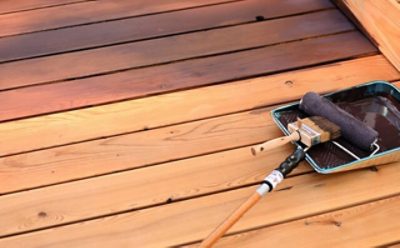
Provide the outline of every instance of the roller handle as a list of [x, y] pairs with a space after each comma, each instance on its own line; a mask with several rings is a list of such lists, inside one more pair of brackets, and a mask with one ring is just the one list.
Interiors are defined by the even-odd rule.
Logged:
[[300, 136], [298, 132], [294, 132], [289, 135], [290, 136], [285, 136], [281, 137], [271, 140], [265, 142], [261, 144], [253, 146], [251, 149], [252, 154], [255, 156], [261, 152], [274, 149], [275, 148], [282, 146], [290, 142], [294, 141], [298, 141], [300, 138]]
[[265, 178], [263, 182], [257, 190], [237, 209], [223, 222], [200, 244], [199, 248], [209, 248], [213, 246], [235, 223], [252, 207], [260, 200], [262, 196], [268, 192], [273, 190], [293, 169], [297, 167], [299, 163], [303, 160], [305, 156], [305, 151], [300, 148], [295, 150], [295, 152], [289, 156], [270, 174]]

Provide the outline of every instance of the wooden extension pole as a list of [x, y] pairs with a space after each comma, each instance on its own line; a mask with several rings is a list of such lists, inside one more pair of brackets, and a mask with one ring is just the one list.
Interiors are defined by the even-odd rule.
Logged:
[[276, 187], [293, 169], [297, 167], [300, 162], [304, 159], [305, 153], [309, 148], [304, 149], [298, 148], [279, 165], [279, 167], [274, 170], [268, 175], [264, 179], [262, 183], [252, 195], [236, 210], [205, 239], [200, 245], [201, 248], [209, 248], [213, 246], [245, 213], [259, 201], [261, 197], [265, 195], [269, 192], [276, 188]]
[[261, 199], [261, 195], [257, 192], [255, 192], [237, 209], [221, 224], [201, 243], [200, 247], [203, 248], [209, 248], [213, 246], [227, 231], [231, 227], [252, 207]]

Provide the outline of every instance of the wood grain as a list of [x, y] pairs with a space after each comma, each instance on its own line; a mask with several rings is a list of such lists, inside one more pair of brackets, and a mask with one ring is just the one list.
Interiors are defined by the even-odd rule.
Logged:
[[[20, 61], [0, 65], [0, 88], [2, 89], [81, 77], [90, 75], [94, 75], [126, 69], [146, 66], [202, 56], [218, 54], [268, 45], [350, 30], [354, 28], [343, 15], [334, 10], [317, 13], [245, 25], [237, 26], [158, 39], [76, 52], [53, 56]], [[362, 38], [353, 37], [361, 48], [371, 52], [371, 48]], [[247, 56], [242, 54], [238, 55], [232, 55], [213, 57], [206, 61], [212, 61], [220, 59], [241, 56]], [[280, 32], [279, 31], [290, 25], [291, 29]], [[252, 54], [251, 50], [243, 54]], [[274, 48], [263, 48], [269, 51]], [[158, 74], [154, 69], [152, 74]]]
[[[311, 90], [321, 92], [334, 90], [377, 79], [390, 80], [395, 80], [399, 78], [399, 74], [382, 56], [375, 56], [317, 67], [311, 70], [307, 69], [228, 84], [185, 91], [95, 107], [15, 121], [0, 124], [0, 132], [2, 139], [0, 145], [1, 155], [9, 154], [90, 139], [109, 136], [115, 134], [142, 130], [189, 121], [251, 109], [257, 106], [264, 106], [297, 99], [305, 92]], [[321, 75], [325, 76], [321, 80]], [[36, 141], [40, 138], [40, 143]]]
[[[250, 187], [162, 206], [83, 222], [77, 224], [45, 230], [7, 238], [0, 240], [0, 246], [5, 247], [76, 247], [103, 247], [118, 246], [165, 247], [202, 239], [231, 211], [236, 207], [255, 190], [255, 187]], [[242, 231], [263, 226], [281, 223], [295, 219], [330, 211], [363, 203], [376, 199], [392, 196], [400, 191], [400, 177], [399, 163], [379, 167], [378, 172], [367, 169], [334, 175], [322, 175], [314, 174], [295, 177], [285, 180], [277, 190], [263, 199], [234, 226], [230, 232]], [[62, 218], [62, 214], [58, 214], [58, 218]], [[50, 219], [53, 213], [48, 213]], [[111, 194], [110, 201], [114, 201]]]
[[[4, 37], [0, 40], [0, 62], [65, 52], [80, 49], [84, 49], [107, 45], [124, 42], [153, 38], [161, 36], [170, 35], [190, 31], [201, 30], [256, 21], [256, 16], [262, 16], [267, 19], [331, 8], [332, 4], [327, 0], [290, 0], [286, 1], [272, 0], [248, 0], [224, 4], [164, 13], [112, 21], [95, 23], [90, 25], [84, 25], [63, 29], [59, 29], [43, 32], [39, 32], [16, 36]], [[64, 37], [68, 37], [67, 42]]]
[[[141, 97], [219, 83], [269, 73], [292, 69], [299, 67], [362, 55], [368, 53], [372, 53], [376, 50], [360, 36], [356, 33], [349, 33], [341, 35], [302, 41], [237, 53], [164, 65], [85, 79], [9, 91], [0, 93], [0, 120], [8, 120], [48, 113], [57, 112], [123, 100], [134, 99]], [[29, 99], [29, 101], [20, 101], [19, 99]]]
[[1, 1], [0, 2], [0, 14], [2, 14], [21, 11], [34, 10], [34, 9], [50, 7], [55, 6], [68, 4], [81, 2], [85, 1], [89, 1], [87, 0], [20, 0], [16, 1], [12, 0], [3, 0]]
[[[42, 186], [129, 169], [152, 165], [174, 160], [190, 157], [257, 143], [280, 136], [281, 133], [272, 121], [268, 113], [270, 108], [230, 115], [168, 127], [88, 142], [8, 157], [0, 159], [1, 168], [0, 173], [0, 194]], [[346, 88], [351, 85], [342, 85]]]
[[[192, 158], [131, 171], [104, 176], [79, 181], [0, 197], [0, 236], [15, 233], [91, 218], [123, 211], [151, 206], [158, 204], [166, 204], [187, 198], [234, 188], [259, 182], [293, 151], [293, 146], [289, 145], [266, 154], [255, 158], [250, 154], [249, 147]], [[310, 166], [304, 162], [290, 175], [308, 172], [312, 170]], [[33, 181], [47, 178], [36, 175], [32, 175]], [[81, 169], [78, 161], [75, 167], [75, 174]], [[61, 172], [56, 165], [53, 169], [58, 171], [48, 177]], [[46, 212], [46, 218], [37, 215], [41, 212]], [[213, 139], [209, 139], [212, 145]]]
[[[326, 92], [377, 79], [394, 81], [400, 79], [400, 73], [381, 55], [376, 55], [378, 50], [356, 31], [349, 32], [352, 25], [334, 10], [317, 11], [319, 5], [332, 5], [326, 0], [264, 0], [236, 0], [130, 1], [97, 0], [65, 5], [45, 7], [52, 0], [44, 0], [37, 9], [0, 15], [0, 51], [5, 51], [2, 61], [39, 56], [43, 57], [0, 64], [0, 107], [0, 138], [0, 247], [164, 247], [199, 241], [255, 190], [254, 183], [258, 182], [294, 148], [288, 145], [255, 158], [250, 155], [249, 145], [278, 136], [280, 132], [268, 115], [273, 105], [297, 99], [308, 90]], [[275, 233], [295, 246], [348, 245], [395, 244], [399, 239], [397, 234], [400, 229], [395, 217], [399, 214], [400, 172], [398, 163], [333, 175], [317, 175], [304, 163], [272, 193], [246, 215], [229, 231], [243, 234], [228, 238], [220, 245], [247, 244], [246, 235], [260, 234], [249, 244], [256, 246]], [[272, 21], [257, 22], [248, 18], [274, 18], [295, 15]], [[22, 0], [14, 5], [35, 4], [37, 0]], [[64, 53], [72, 50], [98, 47], [107, 46], [97, 49]], [[174, 35], [189, 30], [191, 34]], [[218, 31], [191, 32], [213, 29]]]
[[384, 0], [380, 1], [366, 0], [336, 0], [345, 6], [357, 20], [362, 27], [371, 38], [373, 42], [377, 45], [379, 49], [398, 70], [400, 70], [400, 5], [394, 0]]
[[215, 247], [263, 247], [267, 242], [269, 246], [290, 247], [377, 247], [398, 240], [400, 231], [400, 222], [390, 220], [400, 215], [400, 196], [389, 198], [325, 214], [303, 219], [289, 223], [261, 229], [236, 235], [222, 239]]
[[59, 6], [51, 8], [38, 9], [33, 11], [12, 13], [7, 15], [0, 16], [0, 26], [2, 27], [0, 31], [0, 37], [40, 31], [65, 27], [120, 18], [157, 13], [167, 11], [177, 10], [185, 8], [189, 8], [219, 3], [228, 2], [228, 0], [183, 0], [178, 2], [171, 0], [154, 0], [151, 5], [145, 0], [135, 0], [137, 1], [121, 0], [117, 2], [111, 0], [102, 0], [98, 1], [86, 1], [81, 3]]
[[0, 192], [2, 193], [66, 181], [74, 179], [108, 173], [131, 168], [135, 168], [214, 152], [252, 144], [282, 135], [269, 116], [269, 109], [260, 109], [260, 110], [230, 115], [152, 130], [72, 145], [4, 158], [0, 158], [0, 178]]

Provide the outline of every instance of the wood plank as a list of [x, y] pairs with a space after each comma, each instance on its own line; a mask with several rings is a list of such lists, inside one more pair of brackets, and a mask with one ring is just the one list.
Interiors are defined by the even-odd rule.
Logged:
[[4, 158], [0, 158], [0, 178], [0, 193], [8, 192], [72, 180], [112, 172], [170, 161], [252, 144], [283, 135], [273, 122], [268, 113], [270, 109], [261, 109], [259, 110], [230, 115], [152, 130], [72, 145]]
[[[302, 16], [298, 16], [270, 21], [206, 31], [158, 39], [89, 50], [9, 63], [0, 65], [0, 83], [2, 89], [21, 86], [81, 77], [146, 66], [180, 60], [229, 52], [307, 38], [322, 35], [355, 29], [345, 17], [336, 10], [332, 10]], [[371, 49], [362, 38], [356, 38], [360, 46], [369, 52]], [[220, 59], [210, 57], [210, 61]], [[285, 30], [285, 32], [279, 32], [279, 30]], [[250, 51], [243, 54], [253, 53]], [[273, 48], [263, 48], [269, 50]], [[291, 28], [286, 30], [289, 25]], [[238, 56], [246, 56], [242, 54]], [[229, 57], [234, 55], [226, 55]]]
[[[350, 33], [337, 36], [309, 40], [237, 53], [164, 65], [160, 66], [128, 71], [120, 73], [53, 84], [2, 92], [0, 94], [0, 120], [8, 120], [37, 115], [68, 110], [118, 101], [135, 99], [146, 96], [219, 83], [267, 73], [277, 72], [314, 64], [327, 62], [338, 59], [343, 59], [375, 51], [375, 49], [365, 42], [364, 38], [355, 33]], [[310, 57], [309, 51], [316, 51]], [[29, 99], [29, 101], [20, 101], [20, 99]]]
[[[268, 172], [272, 170], [294, 150], [293, 145], [287, 145], [286, 147], [275, 150], [257, 157], [251, 155], [249, 147], [178, 161], [131, 171], [74, 182], [0, 197], [0, 236], [81, 220], [140, 208], [169, 203], [174, 201], [234, 188], [262, 181]], [[310, 166], [304, 162], [290, 175], [308, 172], [312, 170]], [[39, 212], [46, 212], [46, 218], [38, 218]], [[74, 170], [80, 170], [76, 166]], [[211, 145], [213, 140], [209, 139]], [[112, 201], [109, 200], [112, 194]]]
[[163, 12], [208, 5], [227, 2], [230, 2], [226, 0], [183, 0], [178, 2], [171, 0], [162, 0], [152, 1], [151, 6], [146, 0], [135, 0], [137, 1], [121, 0], [117, 2], [111, 0], [102, 0], [98, 1], [87, 1], [75, 4], [58, 6], [51, 8], [38, 9], [34, 11], [13, 13], [0, 16], [0, 26], [2, 27], [0, 31], [0, 37], [40, 31], [90, 23], [114, 19], [143, 15]]
[[[158, 129], [78, 144], [29, 153], [0, 159], [1, 171], [0, 192], [4, 193], [24, 189], [35, 187], [132, 168], [154, 164], [246, 145], [259, 142], [275, 137], [280, 133], [271, 120], [267, 113], [271, 109], [260, 109], [256, 111], [242, 113]], [[295, 99], [305, 92], [311, 90], [324, 91], [346, 87], [376, 78], [390, 75], [390, 67], [385, 67], [385, 60], [376, 59], [368, 60], [363, 59], [356, 63], [347, 61], [343, 64], [325, 67], [315, 68], [315, 74], [312, 70], [296, 72], [299, 75], [285, 74], [235, 83], [223, 88], [215, 87], [211, 90], [203, 93], [209, 97], [208, 102], [213, 106], [220, 106], [222, 111], [229, 107], [234, 112], [234, 108], [249, 107], [268, 104]], [[332, 84], [320, 84], [319, 73], [334, 75], [332, 79], [327, 76], [325, 80], [334, 80]], [[378, 73], [360, 73], [369, 64], [376, 64]], [[295, 83], [290, 89], [283, 83], [288, 79], [296, 79]], [[202, 94], [203, 90], [191, 95], [184, 95], [189, 99]], [[267, 92], [277, 97], [265, 98]], [[235, 99], [243, 99], [240, 104], [232, 101]], [[224, 95], [231, 98], [219, 98]], [[222, 94], [230, 91], [231, 95]], [[254, 91], [248, 91], [248, 89], [253, 87]], [[177, 135], [182, 139], [176, 139]], [[249, 95], [253, 96], [250, 100]]]
[[[230, 115], [152, 130], [88, 142], [2, 158], [0, 158], [1, 169], [0, 174], [0, 194], [17, 191], [99, 175], [161, 163], [244, 146], [277, 137], [282, 134], [275, 125], [268, 114], [271, 108], [266, 108], [253, 111]], [[304, 91], [311, 90], [312, 86]]]
[[269, 246], [288, 247], [377, 247], [384, 244], [398, 240], [400, 231], [400, 222], [392, 220], [400, 215], [400, 196], [389, 198], [317, 216], [303, 219], [289, 223], [261, 229], [236, 235], [222, 239], [215, 247], [264, 247], [267, 242]]
[[[255, 187], [241, 189], [148, 209], [121, 214], [80, 223], [11, 237], [0, 240], [0, 247], [77, 247], [108, 247], [113, 246], [122, 247], [126, 246], [143, 247], [165, 247], [198, 240], [203, 238], [238, 205], [255, 190]], [[281, 184], [280, 188], [291, 187], [287, 190], [275, 191], [263, 199], [252, 209], [231, 229], [230, 233], [284, 222], [346, 207], [377, 199], [389, 197], [400, 192], [399, 168], [400, 162], [396, 164], [381, 166], [378, 171], [366, 169], [347, 173], [332, 175], [325, 175], [311, 174], [290, 178]], [[62, 213], [45, 213], [45, 217], [53, 218], [62, 217]], [[45, 204], [37, 209], [46, 211]], [[110, 201], [114, 201], [111, 196]]]
[[[149, 129], [158, 127], [246, 110], [259, 106], [264, 106], [297, 99], [308, 90], [313, 90], [318, 92], [334, 90], [379, 78], [385, 80], [395, 80], [399, 78], [399, 73], [381, 56], [373, 56], [365, 58], [317, 67], [234, 83], [179, 92], [84, 109], [71, 111], [4, 123], [0, 124], [0, 132], [2, 139], [0, 149], [2, 155], [10, 154], [74, 142], [86, 139], [91, 139], [129, 132]], [[321, 83], [321, 75], [324, 75], [324, 82], [330, 83]], [[40, 143], [36, 142], [40, 138]]]
[[76, 3], [85, 1], [89, 1], [87, 0], [21, 0], [17, 1], [11, 0], [3, 0], [1, 1], [0, 2], [0, 14], [4, 14], [14, 12], [25, 11], [32, 10], [40, 8], [44, 8], [61, 5]]
[[372, 1], [374, 0], [335, 0], [340, 3], [340, 5], [345, 7], [357, 20], [364, 30], [375, 44], [377, 45], [379, 49], [398, 70], [400, 70], [400, 4], [394, 0]]
[[[192, 31], [197, 30], [201, 30], [256, 21], [256, 16], [262, 16], [267, 19], [325, 9], [333, 7], [329, 0], [291, 0], [285, 1], [248, 0], [224, 4], [164, 13], [156, 15], [145, 16], [79, 26], [65, 29], [59, 29], [43, 32], [32, 33], [24, 35], [5, 37], [0, 40], [0, 62], [53, 54], [80, 49], [84, 49], [125, 42], [129, 42]], [[67, 43], [65, 37], [69, 37]]]

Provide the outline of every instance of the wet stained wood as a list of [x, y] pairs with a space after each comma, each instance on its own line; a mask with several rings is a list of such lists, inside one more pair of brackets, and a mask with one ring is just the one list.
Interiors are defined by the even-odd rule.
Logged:
[[[8, 37], [0, 38], [0, 62], [46, 55], [87, 48], [108, 45], [118, 43], [152, 38], [186, 32], [220, 27], [230, 25], [234, 25], [257, 21], [256, 17], [268, 19], [314, 11], [333, 7], [329, 0], [322, 1], [318, 0], [292, 0], [288, 1], [270, 0], [247, 0], [235, 2], [229, 4], [213, 5], [200, 8], [194, 8], [158, 14], [159, 15], [150, 15], [119, 20], [95, 23], [90, 25], [81, 25], [68, 28]], [[67, 43], [65, 37], [69, 37]]]
[[395, 196], [365, 204], [304, 219], [236, 235], [223, 239], [215, 246], [216, 248], [229, 247], [263, 247], [267, 241], [270, 246], [289, 247], [324, 247], [377, 247], [394, 241], [398, 241], [400, 230], [400, 222], [396, 221], [387, 221], [390, 219], [400, 215], [400, 196]]
[[[187, 61], [160, 66], [128, 71], [120, 73], [49, 85], [45, 85], [32, 88], [20, 89], [0, 93], [1, 100], [0, 111], [0, 120], [6, 120], [41, 114], [61, 111], [128, 99], [132, 99], [150, 95], [208, 85], [270, 73], [293, 69], [307, 65], [322, 63], [374, 53], [376, 49], [355, 31], [343, 34], [320, 38], [307, 40], [219, 56]], [[17, 101], [22, 98], [30, 101]]]
[[[0, 124], [0, 131], [3, 142], [0, 144], [2, 155], [10, 154], [74, 142], [147, 129], [225, 114], [253, 108], [257, 106], [264, 106], [297, 99], [308, 90], [320, 92], [337, 89], [378, 78], [389, 80], [395, 80], [399, 78], [399, 73], [379, 55], [366, 58], [344, 62], [308, 69], [223, 85], [208, 87], [134, 100], [83, 109], [4, 123]], [[322, 84], [320, 75], [325, 75], [325, 80], [332, 83]], [[185, 104], [181, 104], [184, 99]], [[40, 138], [40, 143], [36, 142]]]
[[[323, 12], [245, 25], [175, 36], [152, 40], [126, 44], [53, 56], [20, 61], [0, 65], [0, 88], [4, 89], [35, 84], [100, 74], [133, 68], [204, 56], [212, 55], [258, 47], [317, 36], [352, 30], [354, 27], [348, 22], [344, 16], [335, 10]], [[361, 48], [369, 51], [372, 49], [359, 39], [355, 38]], [[293, 27], [283, 32], [278, 30], [282, 30], [287, 26]], [[156, 74], [162, 73], [156, 70], [151, 73]]]
[[45, 8], [27, 12], [18, 12], [0, 16], [0, 26], [2, 27], [0, 31], [0, 37], [40, 31], [90, 23], [134, 16], [150, 14], [195, 7], [218, 3], [229, 2], [228, 0], [183, 0], [178, 2], [171, 0], [154, 0], [150, 6], [146, 0], [139, 0], [135, 1], [123, 0], [116, 2], [112, 0], [103, 0], [101, 1], [86, 1], [75, 4], [63, 5], [51, 8]]
[[[153, 208], [115, 215], [71, 225], [49, 229], [3, 239], [0, 240], [0, 246], [7, 247], [35, 247], [39, 246], [64, 247], [78, 246], [91, 247], [128, 246], [166, 247], [199, 240], [203, 238], [235, 208], [257, 188], [253, 187], [245, 188]], [[379, 167], [379, 173], [367, 169], [333, 175], [326, 175], [310, 174], [287, 179], [281, 184], [280, 188], [292, 186], [290, 190], [275, 191], [264, 198], [252, 209], [231, 229], [228, 233], [247, 230], [253, 228], [276, 224], [304, 217], [368, 202], [372, 199], [386, 198], [400, 192], [400, 182], [397, 178], [400, 176], [399, 163]], [[49, 212], [49, 218], [62, 218], [62, 214], [53, 216]]]

